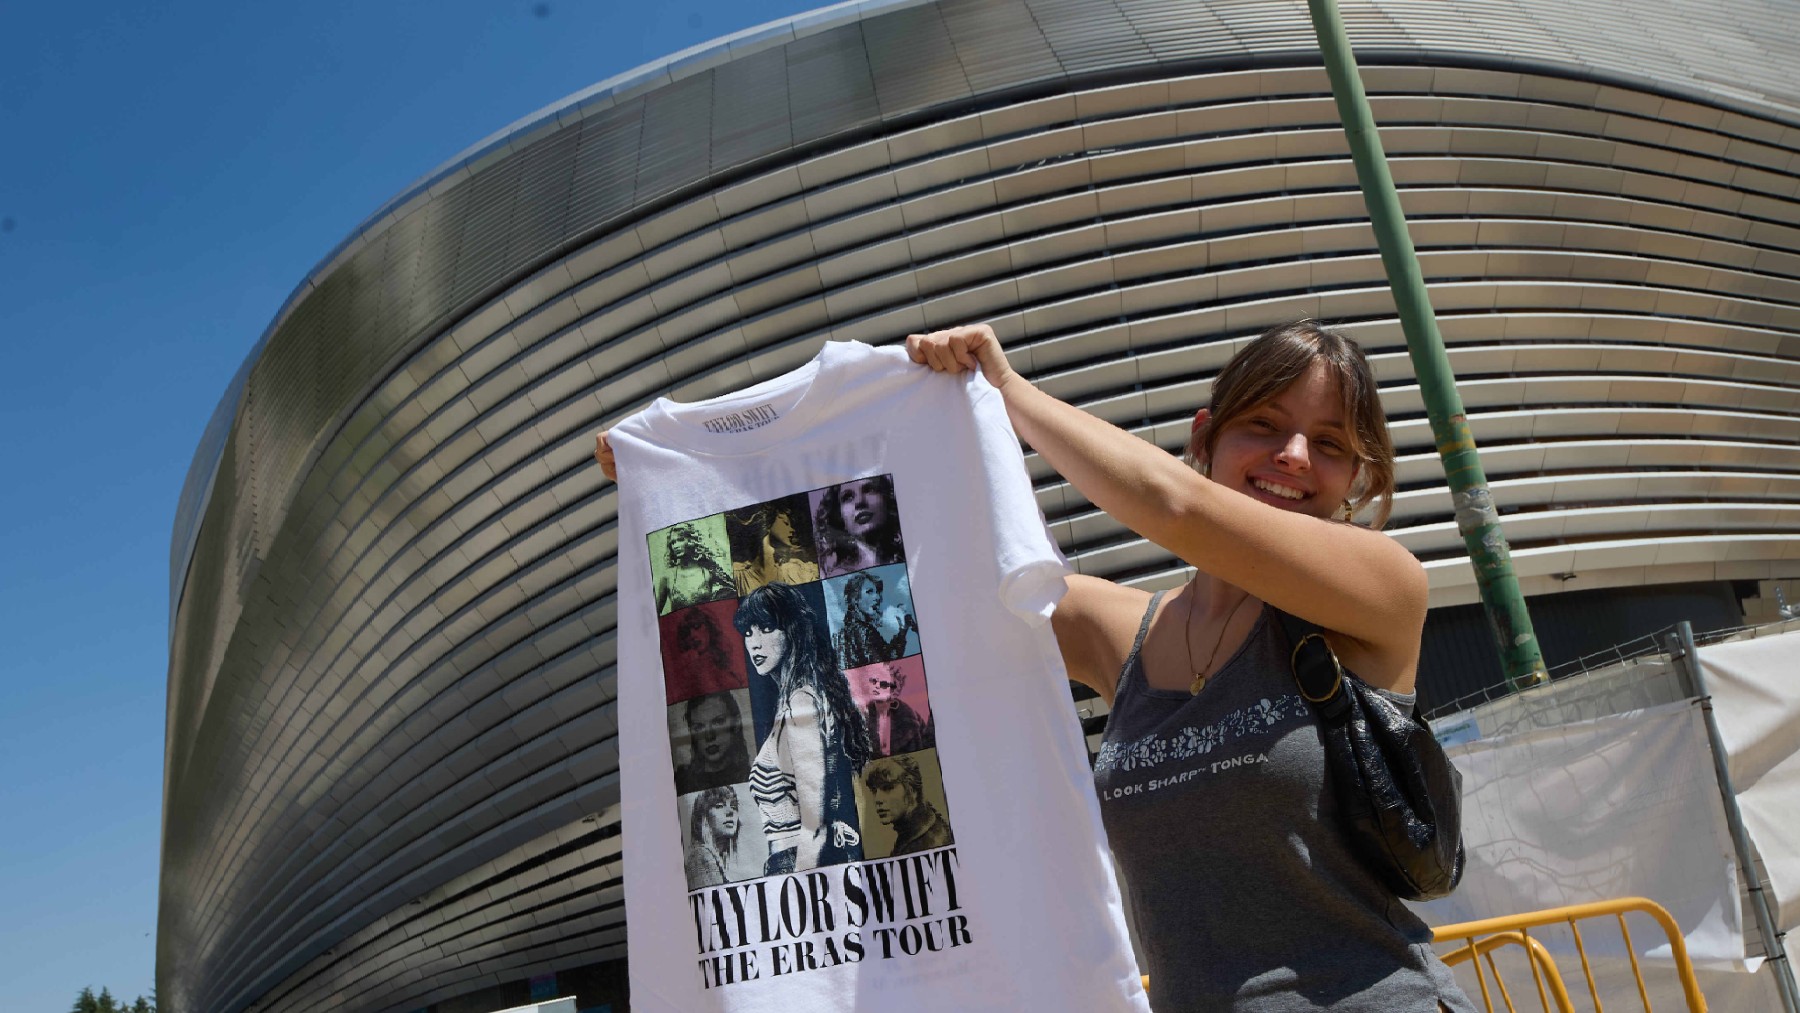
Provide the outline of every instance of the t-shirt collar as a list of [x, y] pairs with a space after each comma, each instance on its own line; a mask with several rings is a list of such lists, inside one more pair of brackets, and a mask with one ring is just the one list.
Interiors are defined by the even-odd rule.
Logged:
[[[642, 422], [663, 444], [708, 456], [734, 456], [761, 452], [805, 431], [822, 406], [830, 403], [839, 378], [834, 366], [868, 348], [857, 343], [827, 341], [811, 360], [793, 370], [726, 395], [695, 402], [676, 402], [665, 396], [658, 399], [643, 411]], [[789, 395], [802, 388], [798, 398], [775, 418], [747, 429], [717, 428], [721, 416], [751, 417], [758, 406]]]

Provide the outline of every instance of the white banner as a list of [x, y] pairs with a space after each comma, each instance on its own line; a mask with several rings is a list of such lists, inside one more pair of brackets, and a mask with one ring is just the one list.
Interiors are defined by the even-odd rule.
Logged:
[[[1693, 965], [1721, 970], [1754, 970], [1745, 962], [1737, 868], [1698, 705], [1685, 701], [1650, 709], [1463, 744], [1447, 750], [1464, 776], [1464, 835], [1468, 861], [1462, 885], [1451, 897], [1416, 907], [1434, 926], [1628, 896], [1648, 897], [1668, 909], [1682, 929]], [[1582, 932], [1588, 955], [1624, 955], [1616, 921], [1608, 917]], [[1668, 955], [1662, 932], [1646, 919], [1633, 919], [1633, 946], [1642, 958]], [[1553, 933], [1541, 939], [1554, 950], [1562, 949]]]
[[1777, 927], [1786, 932], [1800, 923], [1800, 663], [1800, 632], [1706, 647], [1698, 652], [1726, 752], [1743, 822], [1764, 863], [1770, 895], [1777, 905]]

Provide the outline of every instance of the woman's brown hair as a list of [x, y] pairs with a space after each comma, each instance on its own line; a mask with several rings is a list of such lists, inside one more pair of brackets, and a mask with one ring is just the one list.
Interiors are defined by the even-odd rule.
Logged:
[[1353, 340], [1312, 320], [1301, 320], [1268, 329], [1237, 353], [1214, 379], [1208, 422], [1192, 432], [1185, 459], [1196, 468], [1213, 454], [1219, 434], [1229, 423], [1273, 399], [1306, 373], [1314, 361], [1323, 361], [1338, 382], [1349, 427], [1348, 438], [1359, 465], [1349, 502], [1354, 514], [1373, 503], [1372, 526], [1379, 529], [1391, 515], [1394, 484], [1394, 452], [1377, 388], [1365, 353]]

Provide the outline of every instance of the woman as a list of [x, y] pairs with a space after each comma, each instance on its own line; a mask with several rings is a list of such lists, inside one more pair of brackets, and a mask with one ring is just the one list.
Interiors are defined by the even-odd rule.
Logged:
[[830, 576], [903, 561], [904, 552], [891, 479], [883, 474], [827, 487], [815, 508], [815, 529], [819, 534], [823, 575]]
[[693, 522], [672, 525], [666, 536], [664, 565], [655, 578], [655, 596], [659, 616], [679, 609], [735, 595], [735, 584], [714, 556], [703, 534]]
[[934, 850], [955, 843], [952, 828], [939, 811], [925, 797], [922, 772], [915, 758], [905, 755], [873, 760], [864, 773], [864, 781], [876, 821], [892, 828], [896, 840], [888, 855], [894, 857]]
[[688, 761], [675, 769], [675, 789], [678, 794], [687, 794], [705, 789], [744, 781], [748, 776], [750, 763], [739, 705], [731, 692], [723, 692], [689, 699], [682, 706], [682, 723], [686, 731], [689, 754]]
[[733, 787], [706, 788], [695, 797], [690, 815], [689, 847], [684, 863], [689, 890], [751, 878], [758, 874], [755, 869], [745, 870], [739, 854], [738, 841], [740, 835], [739, 802]]
[[[1095, 773], [1110, 844], [1127, 882], [1149, 975], [1152, 1006], [1158, 1010], [1473, 1011], [1429, 946], [1429, 930], [1354, 859], [1336, 827], [1322, 748], [1310, 711], [1296, 693], [1276, 608], [1318, 624], [1343, 664], [1374, 686], [1404, 699], [1412, 693], [1427, 602], [1424, 568], [1405, 549], [1375, 530], [1347, 522], [1362, 511], [1378, 526], [1390, 510], [1394, 459], [1373, 377], [1360, 349], [1337, 333], [1303, 320], [1267, 331], [1237, 354], [1215, 380], [1210, 404], [1195, 413], [1186, 462], [1038, 389], [1011, 369], [991, 328], [980, 324], [907, 337], [911, 359], [943, 373], [980, 370], [1000, 395], [1017, 434], [1101, 510], [1196, 568], [1193, 578], [1174, 594], [1152, 594], [1088, 576], [1073, 575], [1051, 620], [1068, 674], [1112, 703], [1112, 715]], [[611, 455], [601, 438], [595, 452], [605, 470]]]
[[668, 634], [669, 620], [664, 620], [663, 652], [670, 705], [695, 696], [714, 694], [745, 686], [740, 657], [736, 666], [726, 648], [727, 638], [721, 633], [710, 608], [689, 608], [675, 614], [672, 635]]
[[811, 550], [802, 546], [803, 539], [797, 531], [792, 506], [784, 502], [764, 504], [745, 517], [749, 550], [733, 562], [733, 575], [738, 595], [742, 596], [767, 583], [778, 582], [796, 585], [818, 580], [819, 565], [811, 559]]
[[1149, 593], [1088, 576], [1072, 576], [1052, 622], [1070, 677], [1096, 690], [1113, 708], [1096, 773], [1103, 819], [1130, 892], [1148, 969], [1152, 1006], [1160, 1011], [1321, 1009], [1387, 1011], [1473, 1010], [1429, 947], [1430, 931], [1352, 855], [1337, 828], [1321, 742], [1310, 710], [1296, 692], [1277, 608], [1319, 625], [1342, 663], [1373, 686], [1411, 704], [1428, 588], [1421, 564], [1398, 543], [1349, 519], [1365, 509], [1376, 526], [1387, 519], [1394, 482], [1392, 447], [1368, 361], [1352, 341], [1309, 320], [1266, 331], [1223, 368], [1192, 426], [1186, 462], [1039, 390], [1011, 369], [992, 330], [982, 324], [908, 337], [911, 358], [944, 373], [979, 369], [1002, 397], [1017, 434], [1098, 507], [1194, 567], [1193, 579], [1173, 594]]
[[789, 585], [776, 583], [757, 588], [740, 602], [734, 620], [756, 675], [772, 681], [777, 700], [769, 732], [751, 765], [750, 793], [761, 811], [770, 853], [765, 866], [765, 875], [799, 871], [861, 859], [854, 780], [869, 758], [866, 731], [844, 679], [835, 669], [818, 618], [802, 593]]
[[873, 573], [859, 572], [846, 579], [843, 590], [844, 613], [841, 627], [833, 640], [840, 668], [848, 670], [879, 662], [897, 660], [905, 655], [909, 635], [918, 627], [910, 612], [896, 608], [896, 632], [890, 636], [883, 629], [883, 594], [885, 587], [880, 577]]

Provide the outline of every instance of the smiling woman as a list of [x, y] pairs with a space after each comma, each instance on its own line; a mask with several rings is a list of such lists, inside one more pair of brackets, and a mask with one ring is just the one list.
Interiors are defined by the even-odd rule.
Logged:
[[1314, 714], [1295, 690], [1281, 611], [1318, 625], [1347, 667], [1409, 709], [1426, 607], [1425, 576], [1418, 560], [1378, 531], [1350, 522], [1365, 511], [1378, 527], [1389, 512], [1394, 481], [1392, 446], [1368, 361], [1354, 342], [1309, 320], [1272, 328], [1244, 347], [1217, 376], [1209, 403], [1196, 411], [1184, 462], [1038, 389], [1011, 369], [992, 330], [981, 324], [907, 338], [913, 360], [940, 371], [980, 370], [999, 393], [1020, 436], [1095, 505], [1195, 567], [1193, 578], [1172, 597], [1074, 575], [1052, 620], [1067, 672], [1111, 702], [1111, 715], [1094, 768], [1104, 821], [1140, 927], [1154, 1008], [1259, 1011], [1294, 1008], [1381, 1010], [1473, 1009], [1429, 948], [1430, 932], [1355, 855], [1338, 827]]
[[1316, 476], [1300, 481], [1297, 467], [1263, 468], [1247, 482], [1252, 490], [1290, 502], [1308, 500], [1348, 476], [1339, 510], [1344, 520], [1369, 509], [1371, 525], [1379, 529], [1391, 511], [1395, 455], [1373, 379], [1361, 350], [1346, 338], [1308, 320], [1273, 329], [1231, 361], [1215, 381], [1211, 405], [1197, 410], [1184, 460], [1204, 475], [1242, 462], [1248, 467], [1276, 460], [1278, 450], [1288, 462], [1316, 471]]

